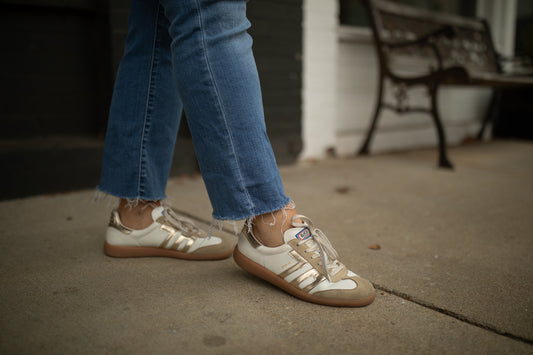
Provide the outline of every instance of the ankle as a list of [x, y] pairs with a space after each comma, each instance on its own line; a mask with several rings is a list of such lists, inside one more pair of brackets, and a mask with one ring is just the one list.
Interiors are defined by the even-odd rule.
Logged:
[[252, 230], [254, 235], [260, 243], [268, 247], [274, 247], [281, 246], [284, 242], [283, 236], [286, 230], [292, 227], [292, 217], [298, 214], [293, 207], [288, 207], [292, 205], [287, 205], [287, 206], [277, 211], [257, 216], [252, 220]]
[[146, 228], [153, 223], [152, 212], [154, 208], [161, 205], [161, 201], [146, 201], [142, 200], [136, 201], [133, 205], [130, 200], [124, 199], [120, 199], [119, 205], [117, 209], [122, 223], [125, 226], [132, 229], [138, 230]]

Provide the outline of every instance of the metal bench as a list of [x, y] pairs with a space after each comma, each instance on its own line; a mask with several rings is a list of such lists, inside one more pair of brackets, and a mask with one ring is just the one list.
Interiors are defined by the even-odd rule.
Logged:
[[[478, 137], [482, 136], [482, 132], [497, 108], [499, 88], [533, 85], [533, 78], [510, 76], [503, 73], [486, 21], [480, 19], [433, 12], [380, 0], [364, 0], [370, 15], [370, 20], [379, 61], [379, 81], [377, 102], [366, 138], [358, 154], [368, 155], [372, 138], [382, 109], [389, 109], [401, 114], [412, 112], [428, 113], [432, 116], [437, 133], [439, 146], [439, 156], [438, 163], [440, 167], [454, 168], [447, 156], [445, 131], [439, 116], [437, 98], [439, 87], [443, 85], [457, 85], [490, 87], [495, 89], [489, 108]], [[424, 86], [429, 94], [429, 107], [410, 106], [408, 100], [408, 90], [416, 86]], [[385, 92], [386, 82], [391, 82], [394, 93], [395, 103], [385, 102]]]

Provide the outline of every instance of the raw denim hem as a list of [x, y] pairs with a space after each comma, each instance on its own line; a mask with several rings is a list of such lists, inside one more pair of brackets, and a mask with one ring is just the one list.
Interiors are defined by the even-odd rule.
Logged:
[[249, 219], [260, 215], [274, 212], [280, 210], [289, 204], [293, 200], [290, 198], [288, 196], [286, 200], [275, 207], [257, 211], [251, 211], [247, 214], [231, 216], [220, 216], [213, 213], [212, 217], [216, 221], [240, 221]]
[[100, 186], [96, 187], [95, 195], [93, 201], [97, 203], [110, 199], [114, 198], [127, 200], [129, 205], [133, 206], [137, 205], [140, 201], [153, 202], [159, 201], [163, 201], [167, 199], [166, 194], [159, 198], [146, 198], [139, 196], [131, 197], [126, 195], [116, 194], [112, 192], [107, 191]]

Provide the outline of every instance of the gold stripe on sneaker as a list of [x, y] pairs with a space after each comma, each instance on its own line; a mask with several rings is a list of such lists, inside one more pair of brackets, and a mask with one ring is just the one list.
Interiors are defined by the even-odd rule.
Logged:
[[174, 243], [169, 249], [173, 249], [178, 250], [180, 244], [186, 239], [188, 240], [189, 239], [182, 234], [176, 239], [176, 241]]
[[310, 291], [327, 278], [323, 277], [325, 276], [319, 274], [317, 278], [310, 284], [304, 288], [303, 287], [303, 291], [308, 292]]
[[307, 261], [296, 252], [297, 251], [292, 250], [289, 254], [291, 256], [295, 259], [296, 259], [297, 263], [279, 274], [277, 275], [284, 279], [289, 275], [298, 270], [307, 264]]
[[302, 282], [310, 277], [314, 278], [313, 279], [313, 283], [320, 275], [320, 274], [316, 269], [312, 268], [296, 278], [296, 279], [291, 282], [292, 285], [300, 288], [299, 286]]
[[[290, 283], [297, 287], [302, 283], [302, 282], [312, 276], [314, 280], [308, 285], [301, 290], [308, 292], [310, 291], [323, 281], [327, 279], [317, 270], [313, 268], [300, 275]], [[292, 273], [297, 271], [303, 267], [308, 264], [308, 261], [304, 258], [297, 252], [294, 250], [288, 253], [296, 260], [297, 260], [297, 264], [293, 265], [288, 269], [279, 274], [280, 277], [285, 278]]]
[[[194, 239], [189, 237], [186, 237], [182, 235], [179, 237], [183, 237], [184, 238], [180, 241], [186, 240], [186, 245], [181, 249], [179, 251], [183, 252], [187, 252], [190, 248], [194, 242]], [[180, 245], [181, 243], [176, 242], [173, 247], [174, 249], [178, 250], [179, 247], [179, 243]]]
[[298, 263], [294, 265], [288, 269], [279, 274], [280, 277], [284, 279], [289, 275], [303, 267], [307, 263], [303, 262], [298, 262]]
[[177, 231], [173, 228], [164, 224], [161, 224], [160, 229], [168, 233], [167, 237], [165, 239], [160, 245], [159, 247], [161, 248], [165, 248], [168, 243], [177, 233]]

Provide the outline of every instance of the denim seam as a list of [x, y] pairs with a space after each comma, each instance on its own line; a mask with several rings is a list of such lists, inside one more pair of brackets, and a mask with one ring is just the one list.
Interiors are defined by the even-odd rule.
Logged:
[[143, 174], [145, 171], [145, 161], [144, 157], [145, 153], [145, 147], [146, 135], [150, 125], [149, 122], [149, 115], [151, 100], [153, 96], [152, 93], [152, 89], [154, 84], [152, 80], [154, 75], [154, 65], [156, 61], [157, 40], [158, 34], [158, 28], [160, 9], [160, 4], [156, 12], [154, 34], [153, 41], [152, 56], [150, 66], [150, 72], [148, 84], [148, 90], [146, 100], [146, 106], [144, 118], [143, 127], [141, 138], [141, 142], [139, 158], [139, 165], [138, 194], [139, 198], [144, 193], [144, 189], [143, 180], [145, 180]]
[[255, 210], [254, 204], [244, 183], [244, 179], [242, 175], [240, 163], [238, 157], [236, 153], [232, 135], [231, 136], [231, 131], [228, 126], [226, 115], [224, 111], [223, 106], [221, 102], [217, 83], [214, 75], [212, 69], [207, 48], [204, 30], [202, 13], [201, 9], [201, 5], [198, 0], [196, 0], [196, 3], [198, 11], [198, 24], [199, 24], [202, 42], [202, 47], [207, 68], [210, 76], [213, 83], [214, 90], [216, 95], [216, 99], [223, 121], [229, 141], [234, 158], [237, 166], [238, 174], [238, 182], [244, 191], [250, 210]]

